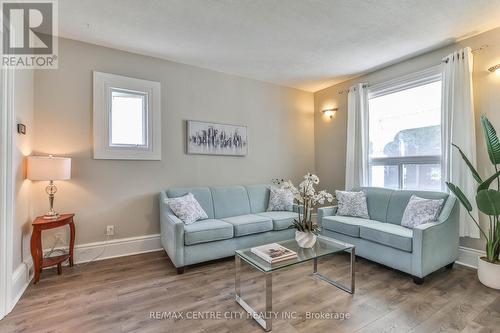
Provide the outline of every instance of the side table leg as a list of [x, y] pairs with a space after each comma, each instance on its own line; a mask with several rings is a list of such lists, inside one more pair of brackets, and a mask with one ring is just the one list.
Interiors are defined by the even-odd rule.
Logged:
[[31, 238], [31, 243], [30, 245], [31, 249], [31, 253], [34, 265], [34, 282], [35, 284], [39, 282], [40, 277], [41, 265], [39, 252], [38, 245], [39, 247], [39, 242], [38, 240], [40, 231], [35, 227], [33, 230]]
[[69, 263], [70, 267], [73, 267], [74, 262], [73, 257], [74, 248], [75, 238], [75, 226], [73, 220], [72, 220], [69, 225], [70, 227], [70, 236], [69, 255]]
[[354, 295], [355, 289], [355, 263], [356, 257], [355, 252], [355, 248], [354, 246], [351, 250], [351, 263], [350, 267], [351, 271], [350, 275], [351, 279], [351, 290]]

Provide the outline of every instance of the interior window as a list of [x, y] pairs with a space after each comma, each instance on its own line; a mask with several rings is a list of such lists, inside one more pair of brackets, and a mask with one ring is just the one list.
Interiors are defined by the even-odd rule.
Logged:
[[111, 97], [112, 99], [110, 117], [110, 144], [117, 146], [147, 146], [147, 96], [144, 94], [115, 89], [112, 89]]

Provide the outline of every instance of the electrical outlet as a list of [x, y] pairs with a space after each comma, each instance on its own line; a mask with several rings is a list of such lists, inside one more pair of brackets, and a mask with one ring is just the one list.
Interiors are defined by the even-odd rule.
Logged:
[[113, 236], [114, 234], [114, 225], [108, 225], [106, 228], [106, 235], [109, 236]]

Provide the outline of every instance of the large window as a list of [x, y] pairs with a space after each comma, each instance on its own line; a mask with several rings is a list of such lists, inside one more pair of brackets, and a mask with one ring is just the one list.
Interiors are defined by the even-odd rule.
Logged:
[[132, 78], [106, 73], [94, 72], [94, 111], [93, 115], [94, 127], [94, 159], [128, 159], [161, 160], [161, 110], [160, 83], [156, 82]]
[[368, 138], [369, 160], [369, 184], [372, 186], [401, 189], [442, 190], [441, 169], [441, 76], [432, 69], [423, 73], [373, 87], [370, 91], [369, 96]]

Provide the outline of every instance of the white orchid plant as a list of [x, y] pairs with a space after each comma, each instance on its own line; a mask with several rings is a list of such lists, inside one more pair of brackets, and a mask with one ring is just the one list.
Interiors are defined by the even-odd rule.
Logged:
[[274, 179], [273, 183], [281, 186], [281, 188], [286, 189], [292, 192], [294, 196], [294, 200], [299, 206], [299, 214], [298, 219], [294, 220], [291, 228], [295, 228], [299, 231], [317, 234], [319, 231], [319, 225], [312, 223], [312, 212], [314, 207], [318, 205], [322, 205], [326, 202], [333, 202], [333, 196], [324, 190], [316, 191], [315, 186], [319, 184], [319, 177], [313, 174], [309, 173], [304, 176], [304, 180], [299, 185], [298, 190], [289, 179], [288, 181]]

